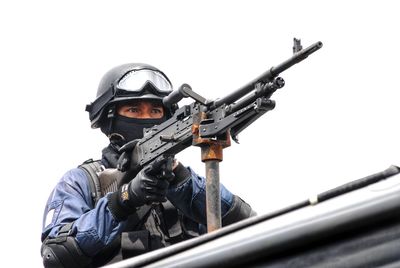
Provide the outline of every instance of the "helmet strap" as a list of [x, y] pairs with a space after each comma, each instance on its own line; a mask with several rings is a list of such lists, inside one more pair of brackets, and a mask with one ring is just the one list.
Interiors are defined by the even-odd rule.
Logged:
[[113, 131], [113, 126], [114, 120], [116, 113], [116, 105], [111, 105], [113, 106], [110, 106], [107, 114], [108, 128], [108, 132], [110, 135]]

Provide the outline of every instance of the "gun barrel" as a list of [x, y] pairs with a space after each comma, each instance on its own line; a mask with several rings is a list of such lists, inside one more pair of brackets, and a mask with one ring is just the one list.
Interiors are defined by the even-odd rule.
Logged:
[[[266, 73], [271, 73], [272, 77], [274, 77], [294, 65], [300, 62], [306, 58], [310, 55], [318, 50], [323, 46], [322, 42], [316, 42], [310, 46], [293, 54], [293, 56], [289, 59], [275, 67], [272, 67], [270, 71], [266, 72], [264, 75], [269, 75]], [[263, 75], [261, 75], [261, 77], [258, 77], [262, 79]], [[271, 79], [269, 76], [267, 79]]]
[[250, 92], [254, 89], [256, 84], [260, 82], [266, 83], [271, 81], [282, 72], [286, 70], [295, 64], [300, 62], [316, 51], [322, 47], [322, 42], [317, 42], [312, 45], [304, 49], [294, 53], [292, 57], [280, 64], [275, 67], [273, 67], [258, 77], [237, 90], [228, 95], [221, 99], [216, 100], [210, 109], [221, 106], [223, 104], [230, 104], [236, 101]]

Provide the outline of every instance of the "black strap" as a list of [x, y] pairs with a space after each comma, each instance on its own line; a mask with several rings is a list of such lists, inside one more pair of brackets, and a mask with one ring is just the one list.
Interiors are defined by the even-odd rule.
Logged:
[[60, 243], [60, 242], [64, 242], [68, 239], [66, 238], [71, 235], [72, 229], [74, 222], [70, 222], [61, 227], [56, 238], [55, 237], [55, 242]]
[[137, 230], [140, 228], [144, 221], [148, 216], [152, 207], [151, 205], [144, 205], [142, 206], [136, 210], [136, 212], [132, 214], [128, 217], [128, 225], [130, 226], [130, 230]]
[[79, 166], [82, 170], [84, 170], [87, 175], [91, 191], [91, 195], [93, 202], [94, 206], [97, 202], [102, 196], [101, 189], [101, 185], [97, 174], [104, 170], [101, 164], [100, 160], [94, 161], [93, 159], [89, 159]]
[[167, 201], [162, 203], [163, 209], [163, 216], [164, 220], [165, 228], [168, 233], [168, 238], [172, 239], [180, 237], [182, 237], [183, 233], [182, 227], [181, 224], [181, 218], [178, 211], [168, 199]]

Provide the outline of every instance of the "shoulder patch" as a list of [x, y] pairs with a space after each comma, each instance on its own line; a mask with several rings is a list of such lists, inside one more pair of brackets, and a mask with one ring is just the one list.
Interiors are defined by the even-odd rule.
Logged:
[[45, 222], [44, 226], [46, 227], [52, 223], [52, 220], [54, 216], [55, 210], [56, 209], [50, 209], [52, 210], [48, 211], [47, 216], [46, 214]]

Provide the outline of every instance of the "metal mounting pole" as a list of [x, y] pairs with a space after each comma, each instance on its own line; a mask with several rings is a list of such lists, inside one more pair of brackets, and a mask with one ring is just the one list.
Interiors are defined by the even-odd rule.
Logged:
[[201, 147], [201, 160], [205, 163], [206, 173], [206, 205], [207, 227], [207, 231], [211, 232], [221, 228], [222, 224], [221, 215], [221, 207], [220, 184], [219, 164], [223, 159], [223, 149], [231, 145], [230, 135], [228, 131], [223, 135], [213, 138], [200, 138], [199, 132], [200, 122], [206, 118], [205, 113], [199, 113], [193, 120], [198, 123], [193, 124], [192, 132], [194, 136], [193, 145]]
[[218, 144], [210, 144], [202, 146], [201, 150], [202, 156], [202, 161], [205, 162], [206, 172], [206, 200], [207, 222], [207, 231], [211, 232], [218, 229], [222, 227], [221, 212], [220, 182], [219, 173], [219, 162], [222, 161], [222, 146]]

